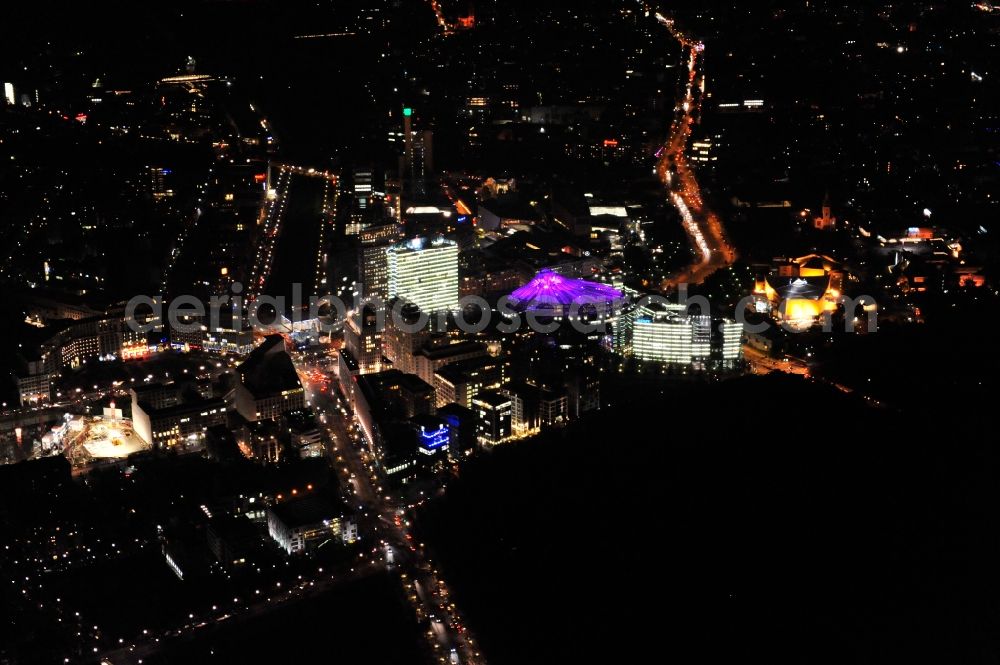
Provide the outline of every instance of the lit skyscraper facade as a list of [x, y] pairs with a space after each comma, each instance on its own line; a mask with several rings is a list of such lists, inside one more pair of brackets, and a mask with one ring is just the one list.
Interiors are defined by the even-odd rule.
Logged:
[[711, 318], [706, 316], [683, 317], [666, 313], [643, 311], [634, 320], [632, 334], [632, 351], [634, 356], [640, 360], [656, 362], [689, 364], [699, 359], [708, 359], [711, 349]]
[[388, 266], [387, 249], [399, 240], [401, 235], [399, 226], [394, 222], [366, 228], [359, 233], [360, 246], [359, 251], [359, 271], [365, 297], [378, 297], [384, 301], [388, 299]]
[[722, 361], [728, 365], [733, 363], [742, 357], [743, 328], [743, 324], [735, 321], [726, 320], [718, 324], [719, 333], [721, 336], [721, 343], [719, 347], [719, 351]]
[[441, 238], [431, 241], [424, 238], [417, 238], [387, 249], [389, 298], [398, 297], [416, 305], [425, 313], [457, 309], [459, 296], [458, 261], [459, 250], [455, 242]]
[[727, 320], [717, 321], [714, 331], [712, 317], [705, 315], [687, 315], [681, 305], [643, 305], [620, 316], [616, 343], [619, 353], [647, 362], [701, 366], [711, 362], [716, 365], [731, 366], [742, 356], [742, 323]]
[[361, 311], [348, 316], [344, 328], [344, 346], [352, 355], [359, 365], [359, 371], [363, 374], [378, 372], [382, 370], [382, 329], [378, 324], [378, 317], [375, 308], [366, 306]]

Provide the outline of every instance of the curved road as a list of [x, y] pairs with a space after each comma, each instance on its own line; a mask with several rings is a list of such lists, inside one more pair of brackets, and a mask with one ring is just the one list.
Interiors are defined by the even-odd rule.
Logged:
[[697, 179], [687, 161], [686, 150], [693, 126], [700, 114], [705, 80], [700, 65], [704, 50], [704, 44], [686, 35], [676, 27], [673, 20], [657, 13], [656, 18], [685, 49], [687, 56], [687, 78], [684, 95], [676, 107], [676, 114], [656, 168], [659, 177], [667, 191], [672, 203], [680, 213], [683, 225], [698, 255], [693, 264], [661, 282], [661, 290], [669, 291], [684, 283], [700, 283], [717, 270], [732, 264], [736, 258], [736, 252], [727, 239], [722, 223], [718, 216], [705, 206]]

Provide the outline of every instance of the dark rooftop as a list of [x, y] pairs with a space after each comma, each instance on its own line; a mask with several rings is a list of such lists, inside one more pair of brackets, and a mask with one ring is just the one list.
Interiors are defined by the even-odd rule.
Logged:
[[420, 355], [424, 356], [431, 360], [437, 360], [476, 351], [486, 352], [485, 346], [479, 342], [469, 341], [463, 341], [458, 343], [437, 347], [425, 348], [420, 351]]
[[286, 501], [273, 506], [269, 509], [285, 525], [292, 528], [320, 523], [327, 520], [343, 517], [347, 512], [347, 507], [341, 500], [336, 500], [328, 492], [307, 497]]
[[301, 388], [300, 380], [290, 357], [284, 347], [284, 339], [279, 335], [272, 335], [267, 337], [263, 343], [253, 351], [244, 363], [239, 366], [238, 370], [244, 385], [256, 398], [279, 394], [287, 390]]
[[494, 407], [502, 406], [511, 402], [510, 398], [498, 391], [485, 391], [480, 393], [472, 400], [475, 402], [481, 402]]
[[436, 374], [453, 385], [457, 385], [467, 381], [473, 376], [477, 375], [481, 371], [497, 368], [498, 362], [496, 359], [489, 356], [482, 356], [452, 363], [436, 370]]
[[148, 415], [158, 417], [165, 417], [198, 412], [213, 408], [221, 408], [224, 412], [226, 409], [226, 402], [220, 398], [213, 398], [202, 400], [184, 402], [159, 409], [154, 408], [147, 402], [139, 400], [139, 405]]

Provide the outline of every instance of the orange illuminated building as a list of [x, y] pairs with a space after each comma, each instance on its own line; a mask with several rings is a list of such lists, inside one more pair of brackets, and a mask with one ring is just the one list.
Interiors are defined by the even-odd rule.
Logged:
[[914, 227], [907, 229], [906, 239], [917, 240], [930, 240], [935, 238], [935, 232], [933, 228], [919, 227]]
[[986, 285], [985, 276], [979, 272], [979, 268], [959, 268], [954, 271], [960, 287], [973, 287], [980, 288]]
[[828, 193], [824, 199], [822, 207], [821, 216], [814, 218], [814, 225], [817, 230], [831, 230], [835, 228], [837, 220], [837, 218], [832, 215], [832, 208], [830, 202], [829, 195]]
[[766, 298], [775, 317], [796, 326], [809, 327], [825, 314], [834, 312], [838, 308], [843, 290], [844, 273], [841, 265], [833, 259], [824, 255], [813, 254], [781, 262], [766, 278], [757, 280], [754, 294]]
[[123, 361], [147, 359], [150, 355], [150, 351], [147, 343], [135, 343], [131, 344], [123, 345], [121, 352], [121, 357]]

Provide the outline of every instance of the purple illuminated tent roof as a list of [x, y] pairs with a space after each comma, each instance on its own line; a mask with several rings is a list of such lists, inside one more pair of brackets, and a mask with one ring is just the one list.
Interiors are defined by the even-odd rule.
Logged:
[[568, 307], [574, 303], [587, 304], [598, 304], [611, 303], [622, 298], [622, 293], [611, 286], [586, 280], [569, 278], [549, 270], [542, 270], [531, 281], [514, 291], [510, 296], [511, 304], [517, 309], [558, 309]]

